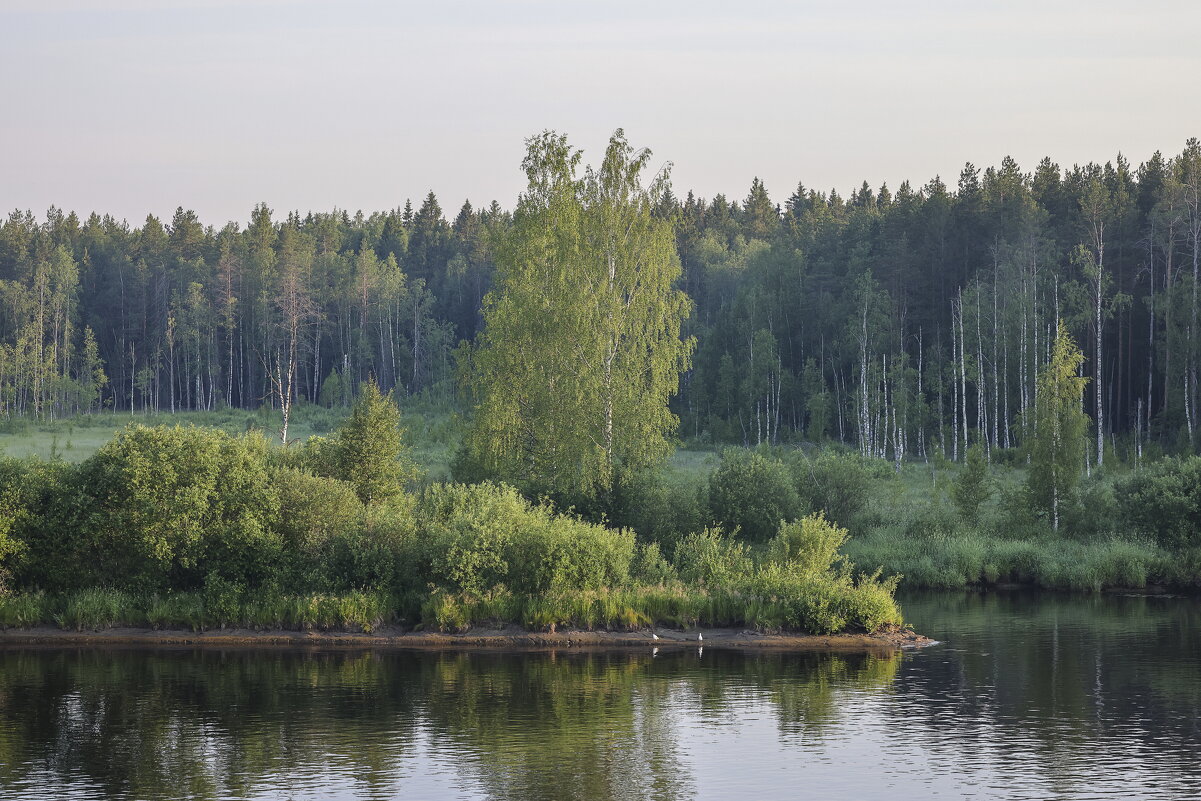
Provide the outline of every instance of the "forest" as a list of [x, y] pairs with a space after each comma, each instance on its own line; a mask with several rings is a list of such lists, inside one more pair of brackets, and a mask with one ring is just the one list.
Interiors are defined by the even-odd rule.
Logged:
[[168, 224], [149, 216], [139, 229], [109, 217], [14, 212], [0, 228], [0, 431], [72, 431], [117, 420], [131, 424], [78, 461], [0, 458], [0, 624], [374, 628], [386, 622], [459, 631], [489, 621], [544, 627], [737, 625], [766, 630], [875, 632], [902, 624], [895, 588], [1030, 585], [1071, 590], [1201, 584], [1201, 459], [1195, 455], [1199, 323], [1196, 292], [1201, 245], [1201, 144], [1190, 138], [1180, 155], [1062, 169], [1046, 159], [1028, 174], [1010, 159], [982, 171], [967, 164], [953, 190], [936, 177], [919, 188], [863, 185], [847, 197], [798, 187], [779, 205], [757, 178], [742, 201], [674, 194], [668, 169], [649, 175], [650, 151], [633, 149], [619, 129], [596, 167], [553, 131], [527, 139], [527, 188], [512, 210], [466, 204], [448, 221], [434, 195], [390, 212], [287, 214], [256, 206], [247, 225], [206, 226], [181, 206]]
[[[1192, 450], [1196, 436], [1199, 329], [1196, 295], [1201, 244], [1201, 145], [1191, 138], [1178, 155], [1156, 154], [1135, 168], [1123, 158], [1065, 169], [1045, 159], [1028, 172], [1010, 158], [983, 170], [968, 163], [952, 187], [936, 176], [922, 185], [862, 186], [844, 196], [798, 185], [781, 204], [757, 178], [741, 200], [660, 192], [654, 214], [673, 225], [683, 289], [693, 304], [682, 330], [697, 346], [672, 406], [686, 440], [749, 445], [834, 440], [886, 459], [928, 458], [933, 450], [957, 462], [978, 438], [987, 455], [1020, 444], [1021, 419], [1034, 403], [1037, 370], [1048, 360], [1059, 318], [1084, 351], [1083, 375], [1091, 380], [1085, 410], [1094, 421], [1090, 461]], [[480, 332], [483, 300], [496, 274], [496, 243], [513, 224], [513, 211], [465, 202], [449, 219], [432, 191], [419, 204], [382, 212], [289, 213], [278, 220], [264, 204], [252, 209], [248, 224], [207, 225], [181, 206], [168, 222], [150, 216], [137, 227], [101, 214], [12, 212], [0, 228], [0, 417], [59, 418], [79, 412], [279, 407], [289, 401], [348, 407], [358, 384], [373, 376], [384, 389], [455, 404], [454, 349]]]

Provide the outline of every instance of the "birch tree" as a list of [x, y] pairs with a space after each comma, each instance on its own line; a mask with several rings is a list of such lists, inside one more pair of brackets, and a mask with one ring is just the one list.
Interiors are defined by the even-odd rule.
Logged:
[[484, 300], [484, 327], [466, 360], [466, 382], [472, 396], [472, 426], [464, 441], [468, 455], [489, 472], [530, 489], [569, 498], [605, 495], [613, 486], [618, 473], [645, 468], [666, 458], [677, 420], [666, 405], [678, 389], [680, 374], [689, 364], [693, 341], [681, 338], [681, 326], [691, 307], [688, 298], [674, 286], [681, 273], [671, 224], [653, 215], [657, 200], [668, 184], [666, 169], [643, 186], [651, 151], [632, 149], [619, 129], [611, 138], [601, 166], [578, 176], [581, 154], [561, 135], [550, 131], [529, 139], [523, 167], [530, 183], [518, 203], [512, 226], [497, 247], [497, 286]]
[[1058, 531], [1062, 502], [1071, 497], [1079, 479], [1085, 455], [1088, 418], [1081, 409], [1082, 398], [1088, 379], [1077, 374], [1085, 358], [1061, 321], [1058, 325], [1050, 360], [1039, 372], [1033, 420], [1028, 421], [1030, 461], [1028, 488], [1032, 500], [1051, 520], [1053, 529]]

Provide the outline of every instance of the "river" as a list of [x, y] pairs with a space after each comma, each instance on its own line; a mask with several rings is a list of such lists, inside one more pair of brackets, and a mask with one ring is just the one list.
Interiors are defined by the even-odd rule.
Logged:
[[902, 597], [906, 618], [940, 643], [922, 650], [882, 655], [743, 653], [706, 649], [543, 653], [52, 648], [8, 647], [0, 650], [0, 799], [34, 799], [511, 799], [522, 801], [577, 799], [932, 799], [1201, 799], [1201, 600], [1195, 598], [1015, 593], [910, 593]]

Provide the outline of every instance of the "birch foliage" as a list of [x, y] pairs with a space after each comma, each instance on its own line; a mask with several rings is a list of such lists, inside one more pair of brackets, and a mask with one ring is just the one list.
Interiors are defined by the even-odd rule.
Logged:
[[1082, 410], [1082, 396], [1089, 379], [1078, 375], [1085, 356], [1060, 322], [1049, 362], [1039, 371], [1030, 445], [1029, 491], [1035, 504], [1051, 518], [1053, 528], [1058, 529], [1062, 502], [1071, 498], [1079, 479], [1084, 461], [1089, 418]]
[[620, 473], [652, 466], [667, 457], [678, 421], [667, 403], [678, 390], [680, 373], [688, 367], [694, 342], [679, 335], [690, 308], [689, 298], [675, 286], [681, 272], [671, 223], [653, 214], [658, 199], [668, 186], [666, 169], [643, 185], [651, 151], [633, 149], [619, 129], [611, 138], [601, 166], [580, 172], [581, 154], [561, 135], [549, 131], [529, 140], [523, 167], [530, 183], [518, 203], [512, 225], [496, 245], [497, 273], [495, 288], [484, 300], [484, 327], [468, 357], [466, 380], [473, 400], [473, 425], [466, 439], [467, 454], [490, 473], [529, 489], [570, 498], [607, 493]]

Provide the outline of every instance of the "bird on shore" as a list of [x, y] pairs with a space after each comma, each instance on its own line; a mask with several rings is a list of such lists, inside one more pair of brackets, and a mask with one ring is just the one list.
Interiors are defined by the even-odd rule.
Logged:
[[655, 640], [659, 640], [660, 638], [658, 635], [653, 632], [652, 633], [652, 639]]
[[698, 632], [697, 640], [699, 641], [703, 641], [703, 633], [700, 633]]

